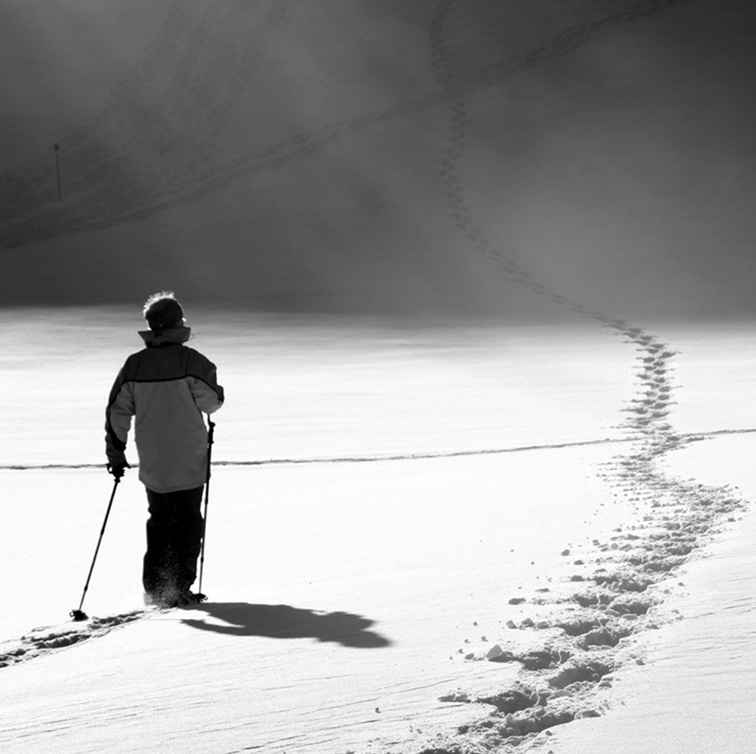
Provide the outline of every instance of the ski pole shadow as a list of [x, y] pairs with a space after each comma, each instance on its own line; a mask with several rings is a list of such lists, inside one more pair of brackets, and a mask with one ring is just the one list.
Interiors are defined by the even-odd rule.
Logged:
[[322, 642], [334, 642], [346, 647], [359, 648], [383, 648], [391, 645], [390, 641], [376, 632], [367, 630], [376, 622], [362, 616], [342, 611], [328, 612], [299, 608], [286, 605], [253, 604], [244, 602], [222, 603], [207, 602], [192, 609], [206, 612], [213, 621], [191, 618], [182, 619], [182, 623], [197, 629], [235, 636], [264, 637], [284, 639], [312, 638]]

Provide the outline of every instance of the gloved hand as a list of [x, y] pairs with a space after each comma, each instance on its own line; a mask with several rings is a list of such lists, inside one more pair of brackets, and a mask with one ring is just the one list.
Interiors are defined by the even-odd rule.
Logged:
[[130, 466], [127, 462], [123, 464], [107, 464], [107, 471], [112, 474], [115, 479], [120, 479], [123, 477], [126, 468], [130, 468]]
[[127, 461], [124, 453], [109, 453], [108, 458], [107, 471], [116, 479], [121, 479], [123, 476], [126, 468], [131, 468]]

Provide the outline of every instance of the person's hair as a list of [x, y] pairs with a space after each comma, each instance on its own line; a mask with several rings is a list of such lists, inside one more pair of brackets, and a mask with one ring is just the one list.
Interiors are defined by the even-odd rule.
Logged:
[[184, 322], [183, 310], [172, 291], [160, 291], [149, 296], [143, 307], [143, 315], [153, 332], [181, 326]]

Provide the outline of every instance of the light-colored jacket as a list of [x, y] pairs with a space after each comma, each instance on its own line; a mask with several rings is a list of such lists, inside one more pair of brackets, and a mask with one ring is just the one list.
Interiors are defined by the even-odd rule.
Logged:
[[147, 331], [139, 332], [148, 347], [129, 356], [113, 384], [106, 412], [106, 446], [109, 459], [124, 452], [132, 416], [135, 416], [135, 438], [139, 460], [139, 478], [149, 490], [164, 493], [200, 487], [205, 483], [207, 456], [207, 431], [202, 414], [215, 412], [224, 402], [223, 388], [217, 384], [216, 366], [199, 352], [182, 344], [190, 337], [189, 327], [180, 327], [157, 334]]

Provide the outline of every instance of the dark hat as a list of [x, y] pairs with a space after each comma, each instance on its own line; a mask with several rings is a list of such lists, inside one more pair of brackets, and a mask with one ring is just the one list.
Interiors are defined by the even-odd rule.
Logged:
[[144, 316], [152, 331], [157, 332], [168, 329], [182, 326], [184, 323], [184, 316], [182, 307], [172, 294], [159, 294], [149, 298], [144, 308]]

